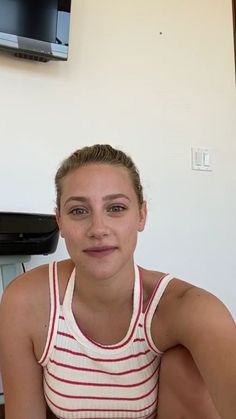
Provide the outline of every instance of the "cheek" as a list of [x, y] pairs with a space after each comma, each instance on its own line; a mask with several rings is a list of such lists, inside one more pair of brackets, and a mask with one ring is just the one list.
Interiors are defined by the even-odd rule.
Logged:
[[[75, 241], [78, 243], [78, 238], [81, 234], [81, 229], [79, 229], [74, 225], [68, 225], [63, 229], [62, 230], [63, 236], [65, 240], [66, 243], [71, 243]], [[80, 243], [80, 240], [79, 241]]]
[[126, 226], [127, 227], [123, 229], [123, 234], [122, 232], [125, 242], [128, 244], [132, 244], [136, 243], [137, 237], [138, 232], [137, 223], [134, 223], [134, 221], [132, 221]]

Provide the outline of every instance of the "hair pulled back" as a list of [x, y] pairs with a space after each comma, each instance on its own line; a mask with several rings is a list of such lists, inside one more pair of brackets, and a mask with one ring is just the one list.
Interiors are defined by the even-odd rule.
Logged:
[[56, 196], [56, 200], [57, 208], [60, 209], [60, 203], [62, 191], [62, 181], [65, 176], [69, 173], [83, 166], [94, 163], [108, 164], [122, 167], [126, 168], [128, 172], [134, 188], [138, 201], [139, 205], [141, 206], [143, 202], [143, 189], [140, 180], [139, 172], [137, 168], [132, 160], [127, 154], [120, 150], [114, 148], [110, 145], [106, 144], [96, 144], [92, 146], [86, 146], [73, 152], [70, 156], [63, 161], [57, 171], [55, 178]]

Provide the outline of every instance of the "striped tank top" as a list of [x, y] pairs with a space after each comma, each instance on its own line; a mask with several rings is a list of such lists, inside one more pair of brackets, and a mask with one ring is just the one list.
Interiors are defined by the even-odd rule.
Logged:
[[135, 276], [133, 298], [133, 312], [129, 328], [125, 337], [118, 343], [110, 345], [103, 345], [92, 340], [83, 334], [75, 320], [72, 310], [72, 301], [75, 279], [75, 271], [73, 271], [69, 280], [62, 305], [60, 305], [57, 272], [57, 263], [52, 263], [49, 268], [50, 301], [51, 305], [49, 328], [45, 349], [39, 362], [43, 368], [43, 382], [45, 398], [49, 407], [56, 417], [60, 419], [87, 419], [98, 418], [103, 419], [126, 418], [153, 419], [157, 414], [158, 388], [158, 376], [161, 356], [162, 352], [155, 346], [151, 336], [151, 321], [159, 301], [165, 289], [172, 277], [168, 275], [164, 276], [156, 286], [145, 311], [143, 313], [143, 292], [139, 269], [135, 266]]

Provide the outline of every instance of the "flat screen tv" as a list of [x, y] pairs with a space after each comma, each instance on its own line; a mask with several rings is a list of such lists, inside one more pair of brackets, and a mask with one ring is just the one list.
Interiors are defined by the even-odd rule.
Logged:
[[50, 60], [67, 60], [68, 56], [70, 16], [71, 10], [71, 0], [0, 0], [0, 49], [10, 52], [19, 57], [46, 62]]
[[233, 0], [232, 4], [233, 6], [233, 23], [234, 39], [234, 50], [235, 66], [235, 76], [236, 74], [236, 0]]

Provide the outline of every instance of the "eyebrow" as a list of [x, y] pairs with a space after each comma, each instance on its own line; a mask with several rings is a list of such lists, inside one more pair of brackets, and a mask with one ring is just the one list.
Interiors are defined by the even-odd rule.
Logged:
[[[130, 201], [130, 198], [126, 195], [122, 193], [119, 193], [115, 194], [111, 194], [107, 195], [102, 198], [103, 201], [107, 201], [120, 198], [124, 198]], [[70, 196], [65, 202], [64, 206], [70, 202], [72, 201], [83, 202], [88, 202], [89, 200], [89, 199], [83, 196]]]

